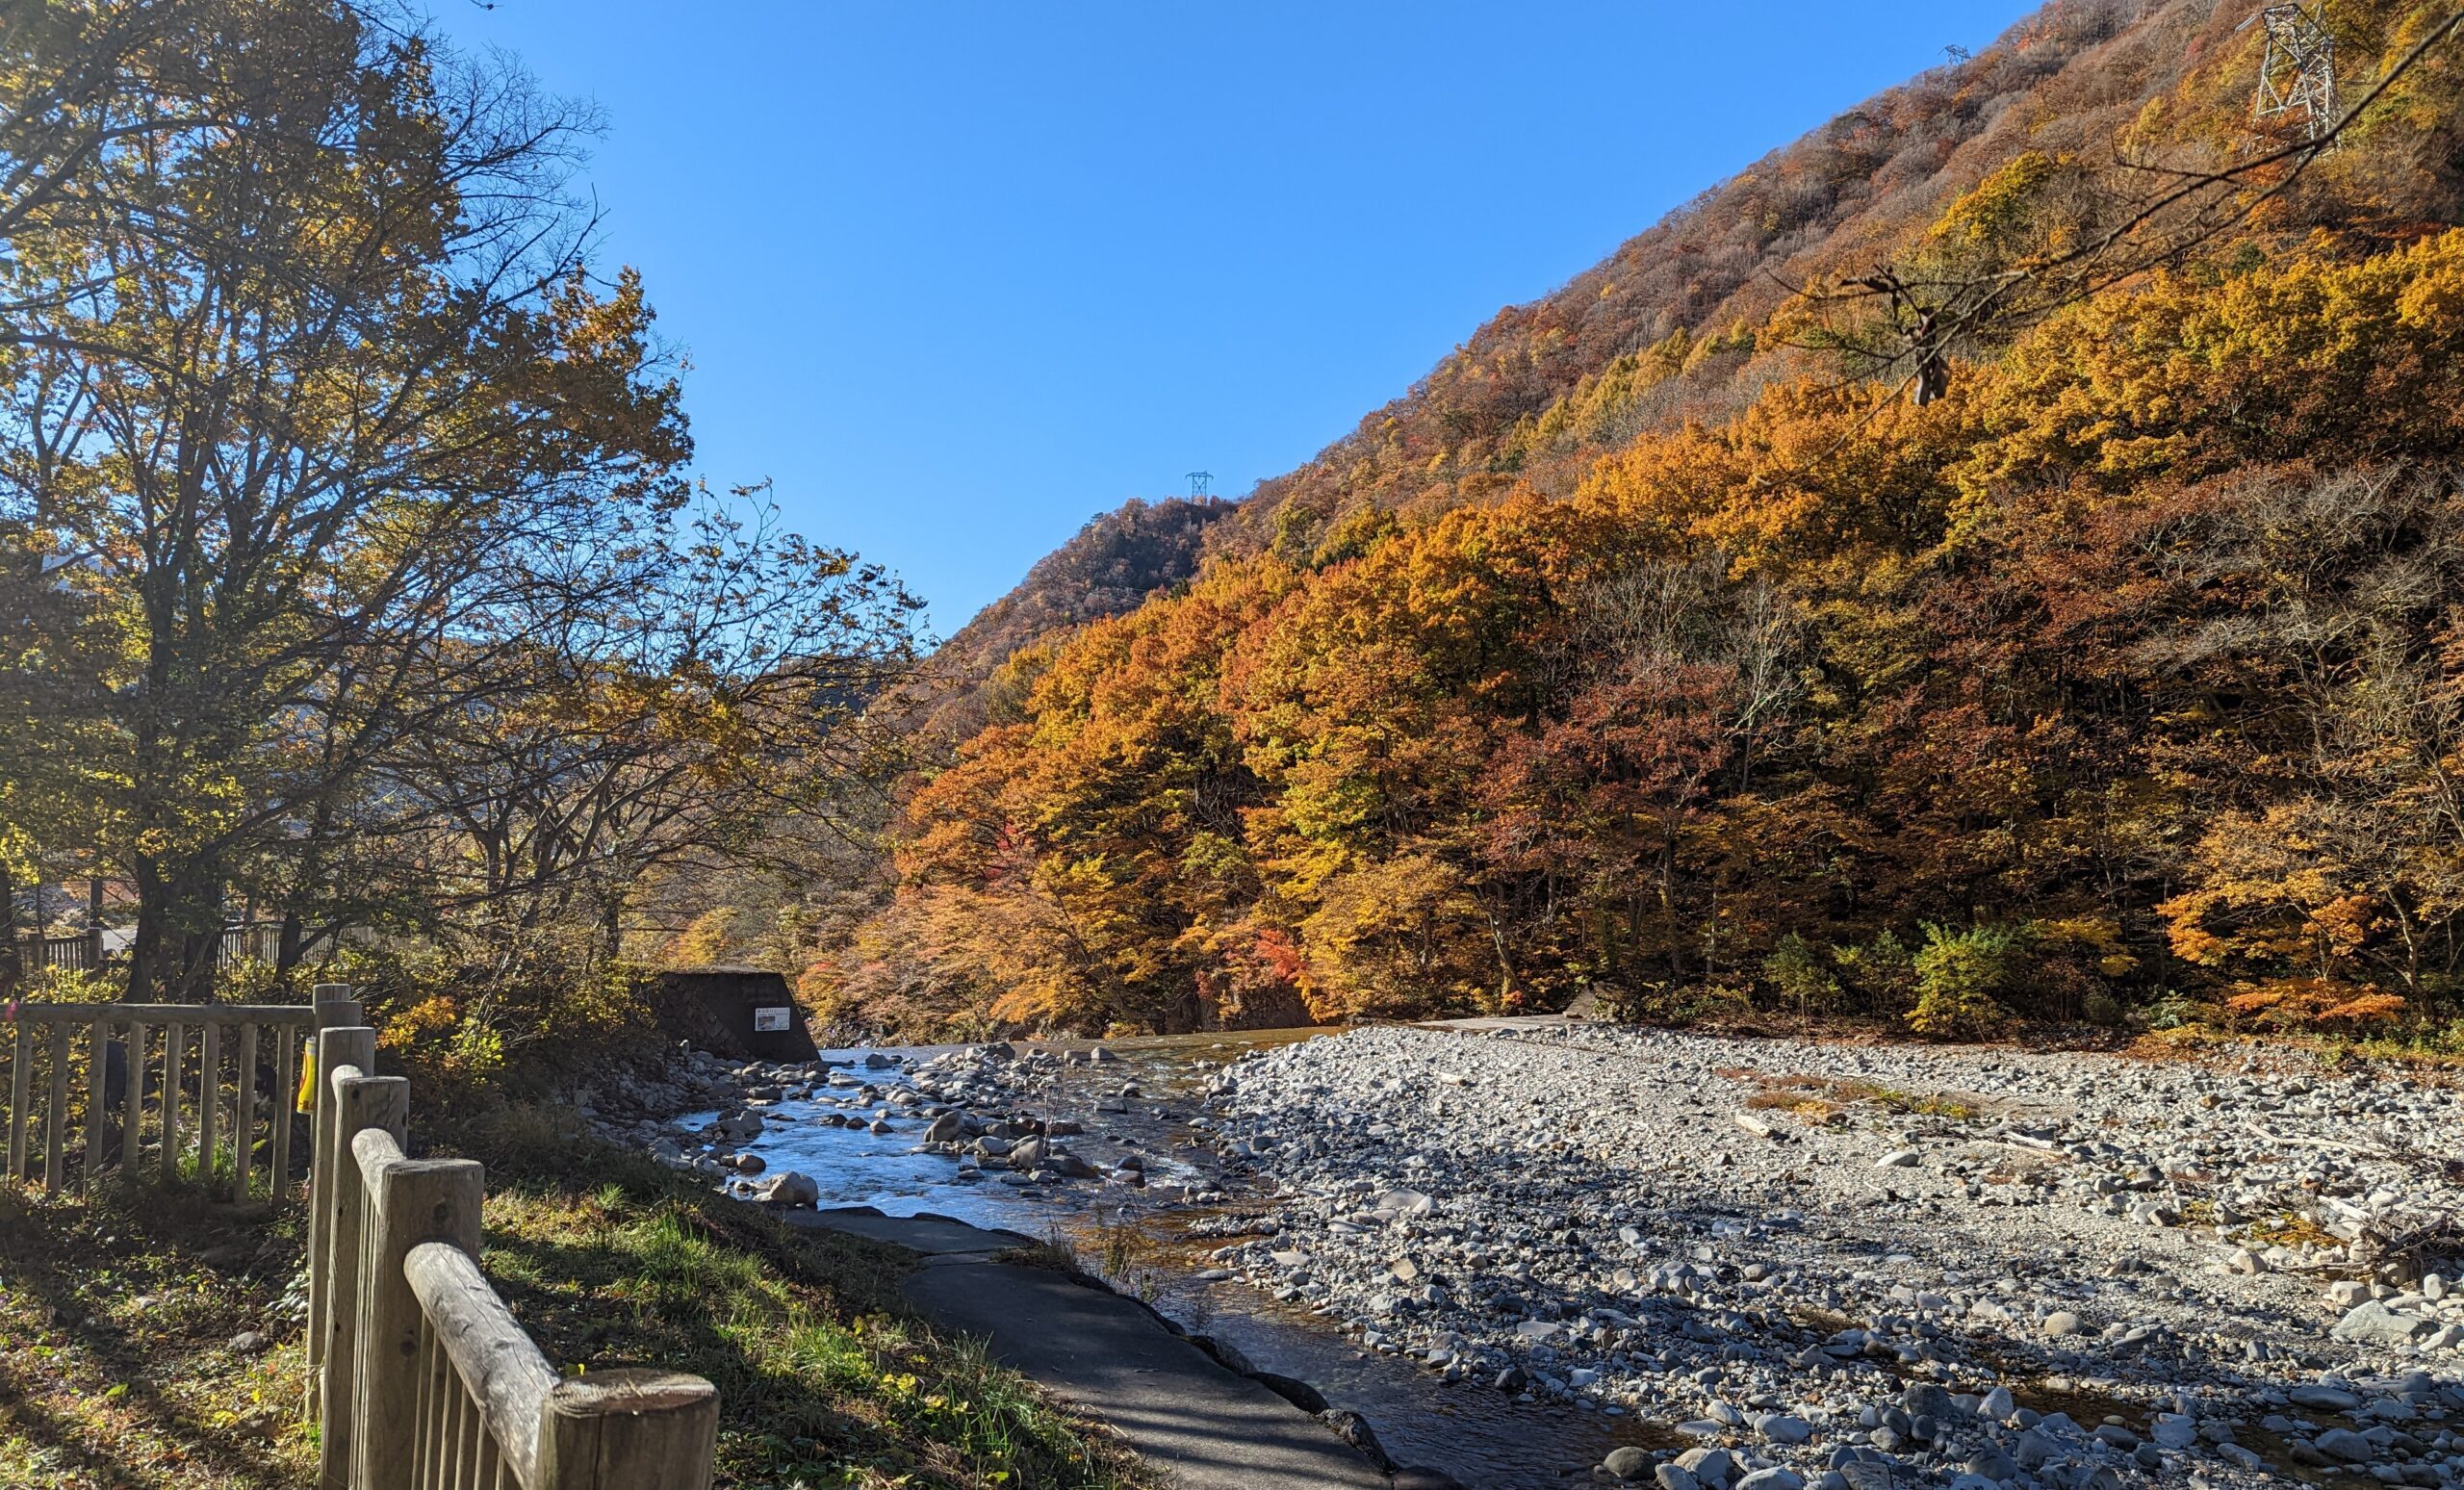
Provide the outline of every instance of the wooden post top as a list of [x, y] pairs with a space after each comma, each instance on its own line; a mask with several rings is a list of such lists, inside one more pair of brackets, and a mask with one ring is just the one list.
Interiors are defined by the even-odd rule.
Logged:
[[716, 1401], [716, 1387], [699, 1375], [629, 1368], [595, 1372], [583, 1376], [561, 1378], [549, 1394], [548, 1410], [552, 1415], [575, 1418], [663, 1414], [692, 1410]]

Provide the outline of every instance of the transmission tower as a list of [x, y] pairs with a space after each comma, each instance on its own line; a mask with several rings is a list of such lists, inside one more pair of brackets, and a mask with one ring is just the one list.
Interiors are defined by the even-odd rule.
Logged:
[[1205, 471], [1194, 471], [1185, 475], [1191, 485], [1190, 496], [1194, 499], [1203, 499], [1211, 494], [1212, 474]]
[[2333, 38], [2318, 15], [2296, 3], [2269, 7], [2260, 16], [2268, 41], [2254, 98], [2254, 116], [2261, 118], [2286, 115], [2299, 115], [2304, 140], [2317, 141], [2325, 136], [2338, 117]]

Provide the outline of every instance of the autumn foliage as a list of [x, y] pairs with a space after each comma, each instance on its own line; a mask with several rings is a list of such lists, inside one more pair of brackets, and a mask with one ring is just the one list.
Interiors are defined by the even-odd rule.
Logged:
[[[1967, 1036], [2017, 1018], [2101, 1019], [2166, 1000], [2253, 1022], [2347, 1029], [2456, 1010], [2464, 981], [2464, 230], [2428, 221], [2358, 225], [2359, 204], [2394, 202], [2383, 153], [2449, 137], [2396, 121], [2336, 163], [2337, 212], [2286, 207], [2190, 260], [2055, 312], [2007, 348], [1961, 362], [1947, 397], [1920, 409], [1770, 347], [1754, 325], [1627, 328], [1628, 347], [1507, 398], [1414, 459], [1441, 495], [1399, 480], [1407, 442], [1446, 428], [1419, 389], [1343, 475], [1297, 474], [1237, 519], [1259, 541], [1221, 544], [1195, 579], [1010, 657], [983, 728], [910, 789], [892, 894], [812, 970], [808, 990], [852, 1016], [907, 1024], [1175, 1028], [1560, 1006], [1591, 994], [1615, 1011], [1678, 1015], [1708, 1007], [1873, 1016], [1927, 1035]], [[1635, 413], [1717, 357], [1756, 372], [1656, 422]], [[1961, 210], [1907, 228], [1952, 240], [1994, 204], [1952, 193]], [[2215, 78], [2195, 71], [2168, 104], [2194, 117]], [[2409, 12], [2362, 9], [2389, 36]], [[1483, 376], [1465, 353], [1438, 380]]]

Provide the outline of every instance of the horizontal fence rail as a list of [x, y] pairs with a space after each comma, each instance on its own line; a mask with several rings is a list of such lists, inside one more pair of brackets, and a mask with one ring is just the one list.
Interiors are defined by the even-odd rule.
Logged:
[[[214, 1193], [282, 1199], [291, 1195], [296, 1093], [313, 1092], [312, 1127], [301, 1137], [310, 1189], [306, 1415], [319, 1428], [320, 1490], [708, 1490], [719, 1409], [715, 1388], [698, 1375], [619, 1369], [567, 1379], [547, 1360], [487, 1280], [478, 1261], [485, 1175], [475, 1161], [413, 1159], [406, 1154], [409, 1081], [372, 1074], [376, 1036], [346, 985], [319, 985], [312, 1005], [22, 1004], [7, 1026], [8, 1176], [29, 1182], [38, 1171], [47, 1194], [86, 1187], [109, 1168], [201, 1180]], [[312, 1061], [317, 1081], [300, 1081], [301, 1061]]]
[[[64, 971], [96, 971], [112, 957], [114, 940], [123, 952], [128, 933], [96, 927], [83, 931], [54, 935], [21, 935], [6, 945], [13, 945], [19, 970], [27, 974], [45, 969]], [[280, 953], [282, 922], [263, 921], [224, 927], [215, 934], [214, 963], [218, 971], [226, 972], [243, 961], [276, 962]], [[320, 932], [303, 937], [303, 944], [314, 944], [329, 938], [331, 933]]]
[[707, 1490], [712, 1475], [718, 1405], [714, 1388], [699, 1376], [624, 1369], [563, 1379], [514, 1318], [478, 1265], [484, 1171], [475, 1161], [414, 1160], [403, 1152], [409, 1102], [408, 1081], [367, 1074], [375, 1043], [356, 1003], [333, 998], [317, 1005], [317, 1115], [312, 1168], [309, 1411], [319, 1427], [321, 1490]]
[[298, 1005], [25, 1004], [0, 1024], [0, 1059], [6, 1060], [6, 1178], [20, 1184], [39, 1179], [46, 1195], [82, 1191], [104, 1172], [157, 1173], [166, 1181], [194, 1180], [215, 1195], [284, 1201], [294, 1189], [295, 1098], [304, 1037], [313, 1025], [313, 1009]]
[[[96, 972], [126, 950], [131, 930], [95, 927], [82, 931], [53, 935], [22, 935], [0, 940], [0, 964], [13, 952], [13, 973], [23, 976], [43, 972]], [[244, 962], [273, 963], [281, 962], [284, 923], [275, 919], [225, 926], [214, 934], [213, 967], [218, 975], [230, 973]], [[382, 938], [361, 927], [314, 926], [298, 928], [293, 955], [311, 962], [340, 945], [369, 947]]]

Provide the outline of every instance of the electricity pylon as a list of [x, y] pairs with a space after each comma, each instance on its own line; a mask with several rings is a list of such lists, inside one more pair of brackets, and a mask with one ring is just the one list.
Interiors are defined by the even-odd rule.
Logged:
[[2300, 115], [2304, 140], [2320, 141], [2336, 122], [2338, 110], [2334, 66], [2334, 39], [2319, 16], [2297, 4], [2270, 6], [2260, 16], [2268, 40], [2254, 98], [2254, 116], [2263, 118], [2283, 115]]

